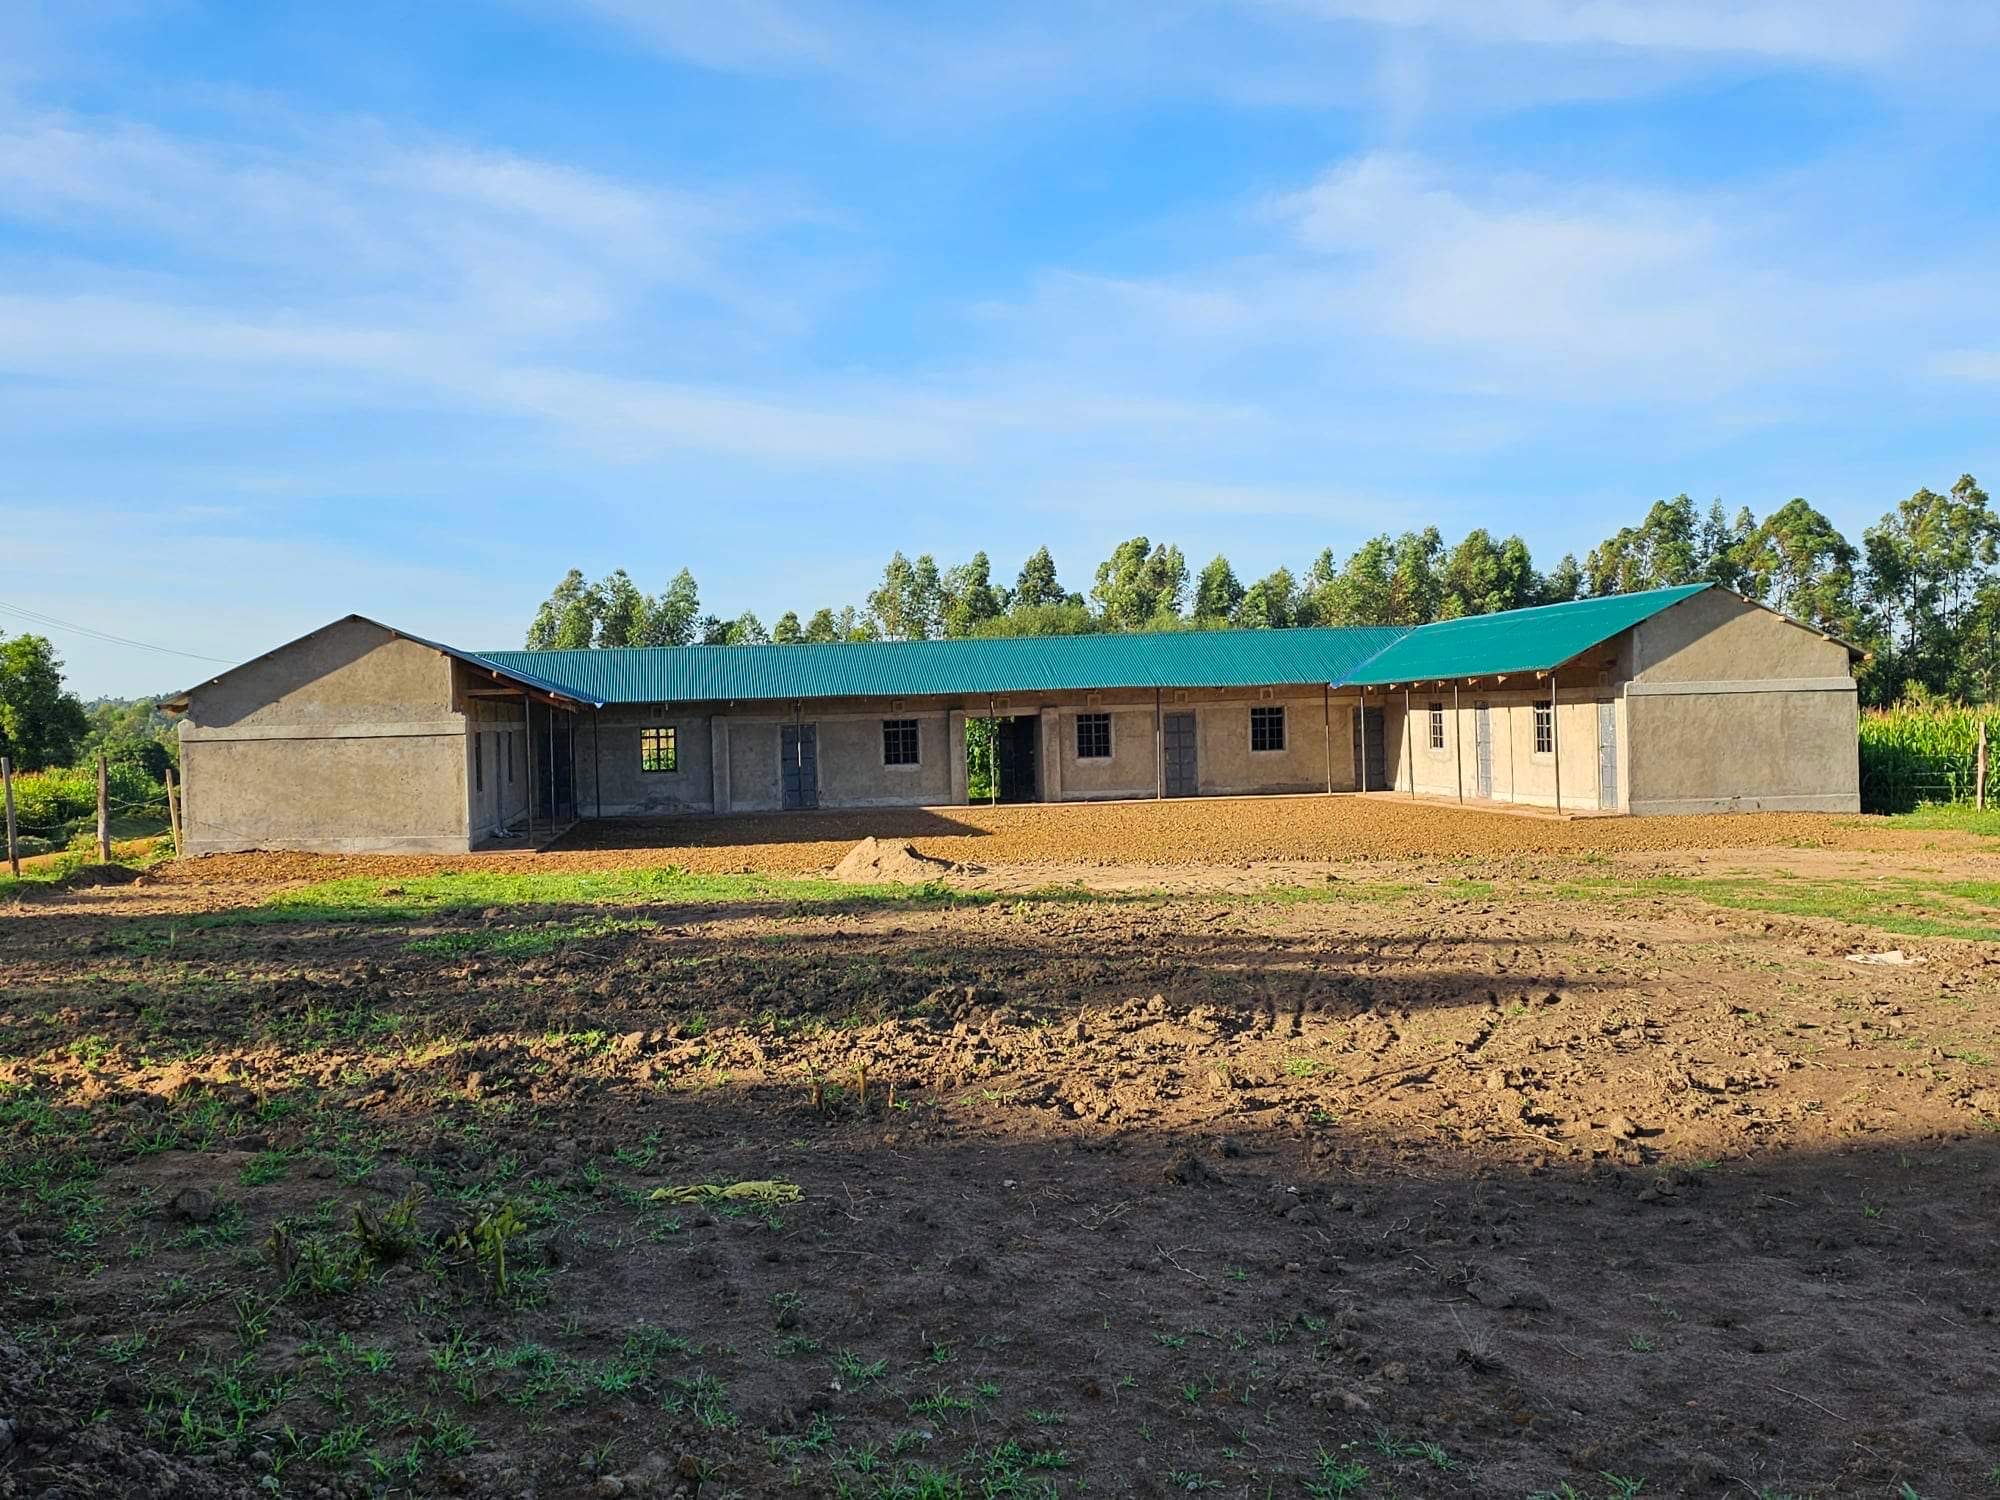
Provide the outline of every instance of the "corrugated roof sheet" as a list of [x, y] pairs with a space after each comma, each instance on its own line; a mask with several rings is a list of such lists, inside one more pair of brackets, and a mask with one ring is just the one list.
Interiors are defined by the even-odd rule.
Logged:
[[1192, 688], [1334, 683], [1407, 634], [1401, 626], [1272, 630], [1198, 631], [896, 643], [485, 651], [471, 654], [505, 671], [533, 675], [579, 697], [609, 703], [632, 703], [997, 694], [1135, 688]]
[[1407, 633], [1342, 678], [1335, 679], [1335, 686], [1371, 686], [1554, 669], [1595, 645], [1713, 585], [1701, 583], [1436, 622]]

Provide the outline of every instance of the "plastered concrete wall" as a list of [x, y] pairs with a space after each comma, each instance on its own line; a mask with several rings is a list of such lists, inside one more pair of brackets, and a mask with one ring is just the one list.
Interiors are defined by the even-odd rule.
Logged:
[[[822, 805], [844, 807], [933, 806], [951, 801], [953, 782], [951, 766], [954, 755], [963, 764], [963, 738], [953, 744], [949, 714], [902, 712], [862, 718], [818, 719], [819, 781]], [[918, 725], [919, 761], [916, 765], [889, 766], [884, 763], [884, 719], [913, 719]]]
[[[1387, 740], [1396, 759], [1389, 769], [1394, 789], [1409, 791], [1413, 782], [1419, 795], [1459, 796], [1459, 754], [1463, 756], [1464, 795], [1468, 801], [1478, 797], [1474, 711], [1478, 702], [1488, 703], [1491, 718], [1493, 800], [1554, 808], [1558, 803], [1556, 753], [1534, 750], [1533, 703], [1550, 699], [1546, 684], [1538, 691], [1478, 692], [1462, 689], [1455, 715], [1448, 693], [1427, 692], [1411, 694], [1413, 744], [1407, 741], [1400, 694], [1388, 705]], [[1586, 811], [1599, 807], [1599, 701], [1613, 701], [1621, 764], [1630, 739], [1621, 706], [1606, 688], [1560, 686], [1557, 702], [1557, 749], [1560, 754], [1560, 806], [1566, 810]], [[1443, 704], [1444, 746], [1440, 751], [1430, 748], [1428, 709], [1433, 701]], [[1617, 806], [1624, 806], [1626, 776], [1620, 775]]]
[[193, 854], [260, 848], [342, 852], [462, 852], [470, 846], [470, 760], [465, 716], [457, 710], [452, 661], [434, 650], [397, 638], [372, 624], [340, 623], [193, 691], [181, 729], [185, 848]]
[[[1197, 768], [1199, 788], [1205, 794], [1324, 791], [1328, 785], [1327, 702], [1316, 693], [1309, 698], [1276, 696], [1269, 700], [1241, 696], [1197, 705]], [[1284, 748], [1280, 751], [1251, 750], [1251, 712], [1254, 707], [1275, 707], [1284, 709]], [[1347, 713], [1342, 709], [1335, 734], [1351, 733]], [[1337, 756], [1341, 763], [1351, 760], [1351, 744]]]
[[185, 849], [194, 854], [250, 849], [287, 849], [320, 852], [464, 853], [468, 847], [462, 737], [342, 737], [203, 740], [183, 736]]
[[1634, 696], [1627, 701], [1632, 723], [1631, 810], [1637, 813], [1776, 810], [1852, 812], [1859, 811], [1858, 712], [1854, 693], [1819, 690]]
[[369, 622], [349, 620], [337, 623], [230, 672], [225, 679], [198, 687], [190, 696], [190, 719], [207, 728], [272, 725], [387, 723], [440, 719], [457, 709], [452, 659], [432, 649], [400, 638]]
[[1846, 647], [1724, 591], [1711, 590], [1692, 597], [1642, 623], [1632, 631], [1631, 676], [1643, 682], [1734, 681], [1849, 677], [1850, 661]]
[[[955, 805], [965, 800], [964, 722], [990, 708], [983, 700], [843, 700], [759, 710], [757, 705], [650, 709], [606, 708], [599, 717], [606, 814], [773, 810], [782, 806], [779, 727], [788, 722], [812, 723], [817, 730], [819, 803], [823, 808]], [[1162, 711], [1196, 714], [1199, 787], [1204, 794], [1324, 790], [1328, 781], [1327, 704], [1320, 694], [1262, 699], [1239, 692], [1192, 691], [1161, 703]], [[1012, 696], [1004, 711], [1040, 714], [1042, 739], [1038, 770], [1043, 801], [1153, 798], [1161, 788], [1153, 693], [1096, 695]], [[680, 771], [672, 794], [649, 790], [667, 776], [637, 771], [641, 726], [672, 722], [679, 730]], [[1260, 703], [1286, 708], [1286, 749], [1274, 753], [1249, 751], [1249, 710]], [[915, 767], [890, 767], [883, 762], [882, 724], [901, 717], [918, 721], [920, 761]], [[1113, 754], [1107, 761], [1076, 755], [1076, 717], [1083, 712], [1111, 713]], [[1334, 705], [1332, 747], [1334, 787], [1351, 787], [1354, 779], [1348, 708]], [[579, 797], [586, 815], [595, 811], [589, 715], [578, 720]], [[727, 745], [722, 776], [715, 775], [711, 745]]]
[[1859, 811], [1858, 706], [1846, 647], [1720, 590], [1694, 596], [1635, 628], [1632, 653], [1636, 676], [1626, 689], [1629, 736], [1629, 806], [1635, 814], [1740, 810]]
[[766, 811], [782, 809], [782, 788], [780, 758], [780, 723], [772, 720], [752, 720], [728, 716], [726, 733], [728, 757], [728, 807], [735, 811]]
[[[579, 717], [576, 742], [579, 808], [587, 816], [597, 815], [600, 774], [602, 781], [602, 807], [604, 816], [703, 813], [714, 811], [711, 713], [691, 709], [630, 707], [609, 705], [594, 717], [588, 712]], [[676, 771], [650, 772], [642, 769], [641, 730], [647, 727], [672, 727], [676, 732]]]
[[[1083, 801], [1154, 797], [1159, 790], [1154, 705], [1149, 701], [1142, 706], [1109, 702], [1098, 705], [1059, 706], [1054, 714], [1054, 748], [1059, 770], [1059, 796], [1051, 796], [1045, 777], [1044, 800]], [[1077, 754], [1076, 724], [1079, 713], [1103, 712], [1111, 714], [1112, 754], [1107, 758], [1080, 758]], [[1043, 766], [1050, 765], [1045, 740]]]

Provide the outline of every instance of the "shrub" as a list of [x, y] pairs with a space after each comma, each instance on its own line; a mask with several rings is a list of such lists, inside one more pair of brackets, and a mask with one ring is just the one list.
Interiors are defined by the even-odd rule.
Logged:
[[[67, 842], [80, 824], [94, 824], [96, 807], [96, 778], [94, 766], [16, 775], [14, 785], [17, 820], [23, 833], [35, 834], [58, 844]], [[165, 814], [164, 789], [139, 765], [118, 762], [107, 767], [107, 794], [113, 817], [140, 817]]]

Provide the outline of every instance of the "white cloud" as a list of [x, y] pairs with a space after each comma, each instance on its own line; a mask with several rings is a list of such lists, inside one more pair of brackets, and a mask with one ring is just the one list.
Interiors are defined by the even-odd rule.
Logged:
[[573, 0], [584, 11], [619, 26], [652, 47], [706, 67], [757, 72], [783, 72], [828, 66], [840, 58], [844, 49], [819, 18], [809, 19], [802, 9], [779, 0], [731, 0], [723, 5], [701, 0]]
[[1810, 61], [1863, 62], [1880, 60], [1901, 52], [1918, 29], [1919, 13], [1928, 8], [1914, 0], [1888, 4], [1879, 0], [1282, 0], [1287, 4], [1320, 17], [1400, 29], [1427, 31], [1487, 44], [1526, 44], [1541, 47], [1605, 47], [1643, 51], [1737, 54]]
[[1931, 359], [1929, 366], [1931, 373], [1942, 378], [1971, 382], [2000, 382], [2000, 350], [1961, 349], [1940, 352]]
[[146, 238], [157, 243], [162, 274], [190, 262], [209, 274], [228, 269], [246, 293], [276, 300], [362, 298], [460, 318], [485, 332], [563, 333], [660, 294], [687, 297], [777, 327], [796, 325], [797, 311], [745, 273], [745, 251], [769, 230], [799, 222], [808, 212], [787, 193], [703, 193], [629, 184], [559, 164], [437, 140], [393, 138], [380, 128], [351, 122], [322, 125], [257, 146], [173, 136], [145, 125], [42, 113], [0, 120], [0, 217], [82, 237]]

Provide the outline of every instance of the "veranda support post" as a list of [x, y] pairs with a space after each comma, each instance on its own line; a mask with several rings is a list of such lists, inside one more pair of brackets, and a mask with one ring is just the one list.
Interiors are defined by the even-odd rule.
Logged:
[[1366, 777], [1368, 759], [1367, 755], [1366, 728], [1367, 689], [1365, 685], [1360, 690], [1360, 705], [1357, 711], [1358, 716], [1357, 727], [1359, 752], [1358, 783], [1361, 792], [1365, 793], [1368, 789]]
[[1323, 739], [1325, 758], [1326, 791], [1330, 795], [1333, 791], [1333, 754], [1331, 744], [1330, 713], [1330, 683], [1323, 685]]
[[1550, 676], [1552, 762], [1554, 770], [1555, 807], [1559, 815], [1562, 809], [1561, 793], [1559, 696], [1557, 674], [1552, 670]]
[[1414, 775], [1414, 730], [1412, 714], [1412, 691], [1407, 685], [1405, 690], [1406, 706], [1404, 732], [1406, 751], [1406, 764], [1410, 795], [1414, 801], [1417, 795]]
[[1459, 685], [1454, 681], [1452, 703], [1454, 756], [1457, 787], [1457, 799], [1461, 804], [1464, 800], [1462, 756], [1462, 722], [1460, 716]]

